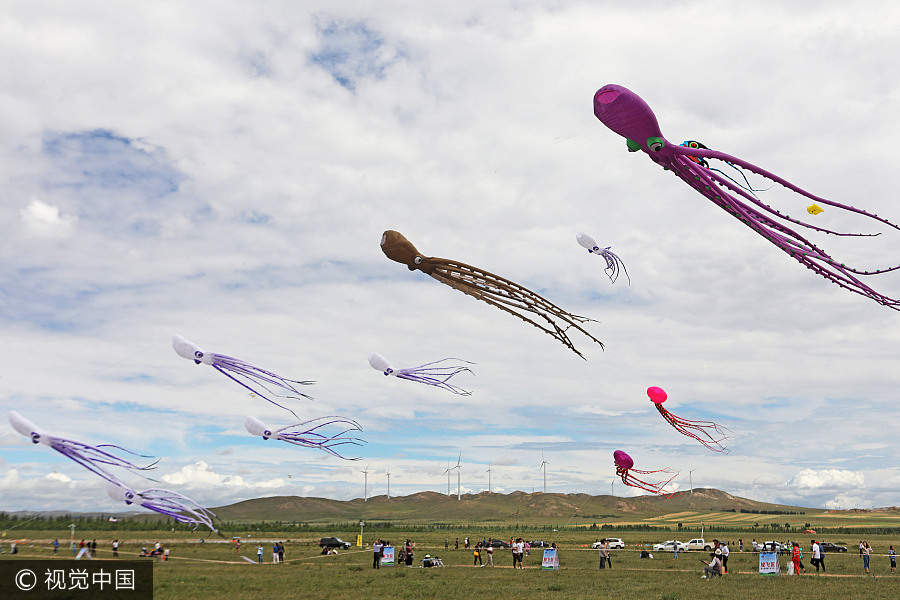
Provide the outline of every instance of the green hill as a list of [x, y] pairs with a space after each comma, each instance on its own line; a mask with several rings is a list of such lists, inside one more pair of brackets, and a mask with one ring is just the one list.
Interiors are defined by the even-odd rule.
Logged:
[[669, 524], [676, 521], [692, 522], [702, 520], [705, 515], [719, 515], [723, 522], [785, 520], [784, 515], [789, 514], [796, 520], [802, 515], [823, 514], [824, 510], [765, 503], [739, 497], [714, 489], [702, 489], [680, 493], [668, 498], [652, 495], [627, 498], [602, 495], [512, 492], [508, 494], [489, 493], [467, 494], [460, 499], [435, 492], [423, 492], [388, 499], [385, 495], [347, 501], [289, 496], [259, 498], [213, 509], [219, 518], [226, 520], [245, 521], [275, 520], [309, 522], [368, 520], [427, 522], [475, 521], [484, 522], [541, 522], [558, 521], [572, 524], [591, 523], [650, 523]]

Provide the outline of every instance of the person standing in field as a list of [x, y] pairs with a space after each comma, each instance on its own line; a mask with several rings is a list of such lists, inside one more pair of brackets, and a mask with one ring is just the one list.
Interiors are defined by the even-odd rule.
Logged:
[[474, 548], [473, 555], [474, 559], [473, 562], [473, 566], [477, 565], [480, 563], [482, 568], [484, 565], [481, 556], [480, 548], [480, 544], [476, 544]]
[[383, 546], [381, 540], [377, 539], [373, 544], [373, 569], [380, 569], [381, 554]]
[[811, 540], [811, 547], [812, 557], [810, 562], [815, 566], [817, 574], [819, 571], [821, 565], [824, 569], [824, 565], [821, 561], [821, 546], [815, 540]]
[[263, 561], [263, 555], [264, 549], [263, 551], [263, 547], [260, 543], [257, 548], [257, 554], [258, 562], [260, 565]]
[[464, 547], [467, 551], [468, 550], [470, 546], [469, 538], [467, 535], [464, 540]]
[[58, 553], [58, 549], [59, 545], [58, 538], [56, 539], [54, 539], [53, 546], [53, 553], [54, 555]]
[[449, 550], [449, 538], [445, 538], [445, 550]]
[[278, 562], [278, 542], [276, 541], [277, 542], [273, 542], [272, 553], [273, 564], [277, 564]]
[[739, 551], [742, 552], [744, 551], [743, 542], [742, 538], [739, 538], [738, 542], [739, 546]]
[[492, 567], [494, 567], [493, 556], [494, 549], [492, 545], [488, 543], [486, 550], [488, 562], [487, 564]]
[[722, 569], [724, 574], [728, 574], [727, 564], [730, 551], [729, 546], [728, 548], [728, 543], [723, 541], [721, 545], [722, 555]]
[[279, 563], [283, 563], [284, 561], [284, 543], [283, 541], [279, 543], [278, 556], [279, 554]]
[[889, 549], [888, 554], [890, 561], [890, 572], [895, 574], [896, 566], [896, 552], [892, 544]]
[[870, 571], [870, 557], [872, 553], [872, 549], [867, 542], [863, 542], [863, 547], [862, 554], [865, 572], [867, 575]]
[[800, 575], [803, 570], [802, 559], [802, 555], [801, 550], [798, 544], [794, 542], [792, 544], [792, 548], [791, 559], [793, 563], [795, 575]]
[[455, 550], [458, 550], [459, 548], [459, 541], [458, 537], [456, 538], [455, 539]]

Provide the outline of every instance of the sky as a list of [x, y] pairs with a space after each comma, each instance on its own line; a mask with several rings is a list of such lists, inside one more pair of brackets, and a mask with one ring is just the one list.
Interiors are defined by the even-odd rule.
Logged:
[[[486, 490], [490, 464], [494, 491], [542, 490], [541, 453], [547, 460], [547, 492], [637, 495], [615, 478], [611, 452], [625, 449], [639, 468], [678, 470], [674, 488], [714, 487], [757, 500], [832, 508], [900, 505], [899, 314], [825, 282], [626, 144], [592, 115], [592, 94], [607, 82], [625, 85], [647, 100], [669, 140], [696, 139], [783, 176], [816, 194], [900, 221], [895, 189], [900, 103], [900, 6], [873, 1], [865, 12], [841, 2], [723, 4], [708, 2], [456, 2], [448, 4], [297, 2], [32, 3], [9, 2], [0, 18], [0, 253], [0, 413], [15, 409], [49, 433], [89, 443], [116, 443], [162, 459], [152, 478], [211, 507], [267, 494], [361, 498], [366, 467], [370, 494], [384, 494], [389, 470], [392, 495], [447, 488], [446, 467], [461, 455], [463, 493]], [[290, 406], [305, 418], [339, 414], [360, 421], [366, 443], [355, 462], [247, 434], [242, 423], [249, 414], [277, 427], [295, 420], [211, 369], [177, 357], [170, 343], [173, 333], [288, 377], [318, 382]], [[598, 320], [588, 326], [607, 348], [574, 335], [586, 361], [532, 327], [384, 257], [378, 242], [384, 229], [400, 230], [426, 255], [449, 257], [490, 270], [537, 291], [566, 310]], [[46, 447], [36, 445], [0, 423], [0, 510], [124, 510], [107, 497], [98, 478]], [[783, 211], [838, 230], [883, 232], [875, 238], [810, 237], [843, 261], [866, 268], [900, 264], [900, 231], [831, 207], [815, 217], [806, 214], [807, 200], [776, 187], [759, 194]], [[473, 392], [469, 397], [381, 375], [366, 364], [369, 353], [382, 353], [399, 369], [450, 356], [472, 360], [474, 373], [453, 380]], [[686, 418], [715, 420], [730, 427], [729, 454], [714, 454], [668, 427], [645, 396], [649, 385], [667, 390], [667, 409]], [[632, 280], [608, 281], [601, 261], [575, 243], [576, 233], [586, 232], [622, 257]], [[884, 294], [900, 298], [900, 273], [867, 281]], [[160, 485], [123, 474], [135, 487]]]

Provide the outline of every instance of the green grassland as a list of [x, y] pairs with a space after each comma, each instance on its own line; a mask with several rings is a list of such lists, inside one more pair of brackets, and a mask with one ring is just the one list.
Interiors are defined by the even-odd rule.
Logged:
[[[316, 544], [320, 535], [336, 535], [354, 542], [356, 531], [309, 532], [301, 536], [287, 532], [244, 532], [240, 552], [229, 543], [212, 536], [201, 543], [196, 535], [170, 531], [148, 532], [79, 531], [78, 538], [98, 539], [99, 558], [110, 558], [109, 544], [114, 537], [121, 541], [120, 558], [133, 558], [140, 548], [160, 541], [171, 550], [171, 560], [162, 562], [153, 559], [156, 600], [195, 598], [257, 599], [266, 597], [344, 599], [364, 597], [393, 598], [458, 598], [498, 593], [508, 597], [529, 597], [536, 594], [559, 598], [644, 598], [675, 599], [755, 597], [805, 599], [840, 598], [895, 599], [900, 597], [900, 574], [890, 575], [886, 556], [872, 556], [872, 576], [864, 576], [861, 559], [855, 552], [827, 554], [828, 575], [764, 577], [756, 574], [758, 555], [733, 551], [729, 563], [730, 575], [712, 580], [700, 579], [703, 553], [680, 554], [678, 559], [667, 553], [655, 553], [652, 560], [639, 559], [639, 550], [645, 545], [672, 537], [652, 531], [616, 532], [627, 543], [626, 550], [614, 552], [612, 569], [599, 570], [597, 552], [585, 547], [598, 538], [601, 532], [572, 529], [527, 535], [560, 544], [560, 572], [540, 571], [540, 551], [534, 551], [526, 560], [526, 571], [512, 571], [509, 551], [497, 549], [495, 556], [496, 569], [472, 567], [472, 551], [454, 550], [455, 538], [493, 536], [507, 539], [516, 532], [486, 522], [467, 531], [439, 532], [403, 531], [398, 529], [365, 531], [367, 545], [376, 537], [388, 538], [398, 545], [408, 537], [416, 543], [416, 566], [426, 552], [443, 558], [446, 568], [386, 567], [378, 571], [371, 569], [371, 550], [353, 548], [336, 556], [322, 556]], [[51, 558], [49, 543], [54, 536], [68, 542], [67, 531], [18, 531], [20, 553], [13, 558]], [[890, 544], [900, 548], [900, 535], [865, 535], [877, 553], [883, 553]], [[271, 539], [286, 542], [286, 564], [271, 564]], [[706, 532], [706, 538], [734, 539], [742, 536], [748, 546], [753, 534]], [[248, 564], [240, 556], [256, 559], [256, 541], [263, 541], [265, 564]], [[827, 536], [830, 541], [854, 544], [857, 538]], [[808, 535], [798, 539], [808, 548]], [[448, 537], [451, 549], [443, 549]], [[71, 557], [64, 549], [59, 557]]]

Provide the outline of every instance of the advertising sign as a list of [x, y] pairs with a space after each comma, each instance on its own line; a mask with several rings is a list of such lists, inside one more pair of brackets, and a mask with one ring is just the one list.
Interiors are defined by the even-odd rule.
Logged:
[[776, 575], [780, 573], [780, 569], [776, 552], [761, 552], [759, 555], [759, 573], [765, 575]]
[[382, 550], [381, 565], [384, 566], [395, 566], [395, 547], [384, 546]]
[[558, 553], [556, 548], [545, 548], [544, 550], [541, 570], [559, 570], [559, 560]]

